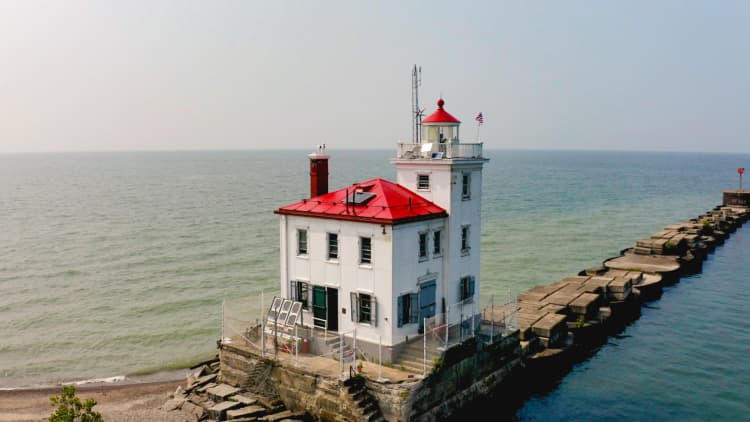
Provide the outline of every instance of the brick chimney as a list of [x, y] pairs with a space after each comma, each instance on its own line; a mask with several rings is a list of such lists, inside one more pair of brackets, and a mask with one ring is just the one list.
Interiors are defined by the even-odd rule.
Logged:
[[329, 157], [325, 152], [325, 144], [317, 145], [317, 149], [315, 153], [309, 154], [310, 164], [310, 198], [328, 193], [328, 161]]

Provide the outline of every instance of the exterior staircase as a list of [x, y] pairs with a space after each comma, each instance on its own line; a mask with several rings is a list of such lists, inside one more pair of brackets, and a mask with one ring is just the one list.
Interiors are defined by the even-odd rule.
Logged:
[[[327, 347], [331, 352], [331, 356], [334, 360], [339, 361], [341, 357], [341, 341], [339, 336], [329, 337], [325, 342]], [[354, 356], [353, 350], [349, 342], [351, 342], [351, 339], [345, 339], [343, 346], [343, 354], [345, 363], [351, 363], [355, 361]]]
[[[414, 374], [422, 375], [424, 371], [424, 339], [420, 336], [409, 341], [401, 350], [393, 363], [394, 368]], [[427, 341], [427, 354], [426, 371], [428, 375], [432, 370], [434, 360], [442, 357], [442, 352], [438, 350], [439, 345], [435, 342]]]
[[377, 401], [372, 394], [369, 393], [363, 377], [359, 376], [355, 376], [344, 381], [344, 385], [347, 389], [348, 394], [353, 402], [357, 404], [357, 410], [360, 412], [361, 420], [370, 422], [381, 421], [385, 421]]

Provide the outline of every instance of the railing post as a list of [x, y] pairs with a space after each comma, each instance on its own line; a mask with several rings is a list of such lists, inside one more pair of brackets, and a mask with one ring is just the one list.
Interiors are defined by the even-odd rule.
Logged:
[[383, 381], [382, 374], [382, 336], [379, 336], [379, 343], [378, 352], [379, 364], [378, 377], [378, 381], [382, 382]]
[[339, 353], [340, 357], [339, 361], [340, 361], [339, 367], [340, 365], [340, 379], [343, 380], [344, 378], [344, 366], [343, 359], [344, 341], [344, 337], [343, 333], [344, 332], [340, 333], [340, 348]]
[[491, 297], [491, 329], [490, 342], [492, 345], [494, 338], [494, 312], [495, 314], [494, 307], [494, 293]]
[[299, 325], [295, 324], [294, 328], [294, 332], [295, 352], [295, 366], [299, 365], [298, 359], [299, 347], [298, 326]]
[[225, 334], [225, 322], [224, 324], [225, 318], [225, 300], [222, 300], [221, 311], [221, 344], [225, 343], [224, 342]]
[[425, 316], [424, 320], [423, 345], [423, 376], [426, 376], [427, 356], [427, 319]]

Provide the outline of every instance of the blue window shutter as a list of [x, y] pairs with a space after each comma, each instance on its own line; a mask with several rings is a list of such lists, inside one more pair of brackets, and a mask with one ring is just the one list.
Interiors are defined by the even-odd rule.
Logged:
[[417, 323], [418, 321], [419, 308], [418, 303], [418, 293], [412, 293], [408, 296], [410, 297], [409, 302], [410, 307], [409, 311], [409, 323]]
[[472, 275], [469, 279], [469, 297], [473, 297], [475, 293], [475, 279]]
[[404, 323], [403, 318], [404, 296], [398, 296], [397, 301], [397, 327], [401, 327]]

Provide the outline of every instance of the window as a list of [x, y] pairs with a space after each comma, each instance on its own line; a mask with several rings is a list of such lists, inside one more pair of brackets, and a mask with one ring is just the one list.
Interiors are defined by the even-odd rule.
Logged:
[[470, 248], [469, 235], [469, 227], [470, 226], [466, 225], [461, 227], [461, 253], [465, 255], [469, 253]]
[[307, 247], [307, 230], [303, 229], [297, 229], [297, 255], [307, 255], [308, 252]]
[[418, 306], [418, 295], [415, 293], [408, 293], [398, 297], [398, 328], [406, 324], [414, 323], [418, 322], [419, 307]]
[[470, 173], [463, 173], [462, 176], [462, 199], [470, 199], [471, 197], [471, 177]]
[[309, 283], [302, 281], [291, 280], [290, 283], [290, 287], [289, 296], [291, 300], [298, 301], [302, 303], [302, 308], [309, 311]]
[[375, 297], [369, 294], [350, 292], [351, 300], [351, 321], [369, 324], [373, 326], [377, 326], [377, 303]]
[[441, 255], [441, 230], [437, 230], [433, 232], [433, 256], [437, 257]]
[[338, 259], [338, 235], [335, 233], [328, 233], [328, 259], [333, 260]]
[[460, 279], [459, 288], [459, 300], [462, 301], [473, 298], [475, 291], [475, 281], [473, 276], [465, 276]]
[[371, 238], [367, 237], [360, 237], [360, 264], [371, 264]]
[[428, 190], [430, 187], [430, 182], [429, 175], [425, 174], [419, 174], [417, 177], [417, 189], [422, 190]]
[[424, 233], [419, 233], [419, 241], [418, 239], [419, 247], [419, 259], [422, 260], [427, 259], [427, 234], [426, 232]]

